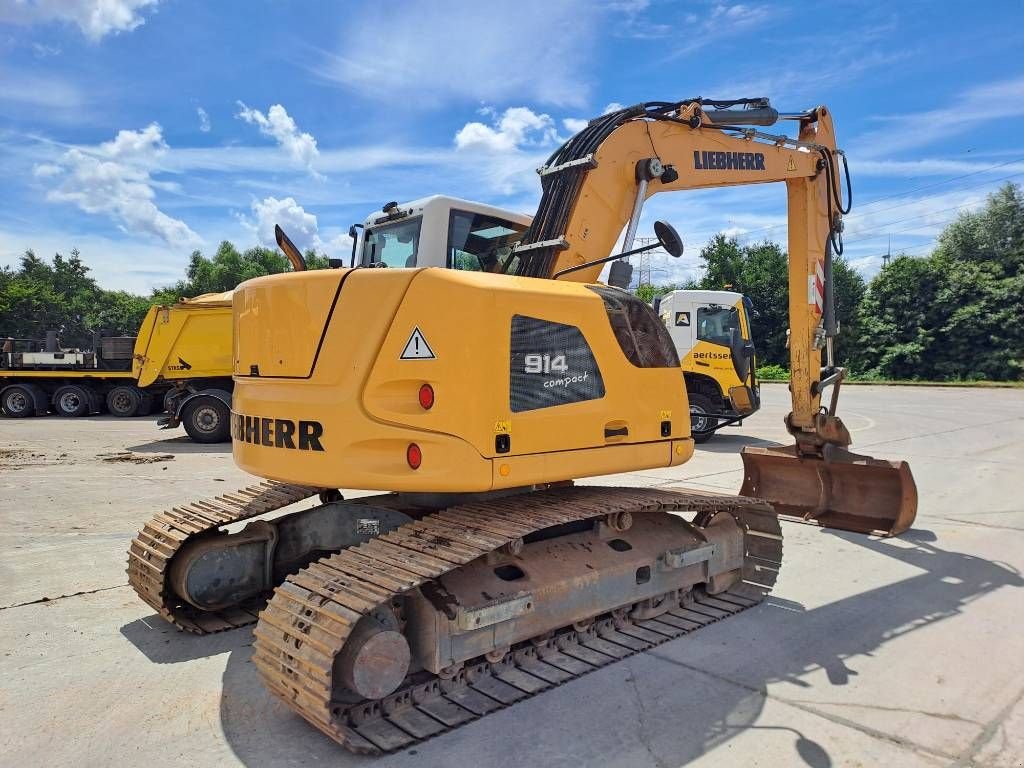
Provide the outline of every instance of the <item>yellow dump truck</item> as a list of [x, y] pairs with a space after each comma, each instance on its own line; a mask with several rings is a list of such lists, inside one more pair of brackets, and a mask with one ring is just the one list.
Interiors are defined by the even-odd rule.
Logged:
[[53, 413], [72, 418], [106, 411], [118, 417], [146, 415], [158, 410], [168, 410], [167, 426], [182, 424], [193, 438], [207, 443], [226, 439], [231, 387], [231, 294], [209, 294], [170, 305], [151, 306], [136, 337], [95, 337], [92, 351], [61, 348], [55, 332], [48, 332], [46, 340], [0, 338], [0, 414], [14, 418]]

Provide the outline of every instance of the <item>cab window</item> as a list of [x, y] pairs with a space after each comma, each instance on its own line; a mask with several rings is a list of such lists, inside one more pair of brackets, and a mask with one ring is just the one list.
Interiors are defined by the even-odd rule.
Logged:
[[526, 226], [484, 214], [454, 210], [450, 213], [447, 252], [447, 267], [456, 269], [476, 271], [501, 272], [514, 244], [519, 240]]
[[734, 328], [739, 329], [742, 336], [739, 313], [735, 307], [725, 307], [713, 305], [706, 307], [697, 307], [697, 340], [730, 347], [732, 338], [732, 332]]
[[377, 226], [369, 230], [365, 236], [362, 262], [364, 266], [381, 262], [392, 268], [415, 267], [418, 248], [422, 218], [416, 217], [391, 224]]

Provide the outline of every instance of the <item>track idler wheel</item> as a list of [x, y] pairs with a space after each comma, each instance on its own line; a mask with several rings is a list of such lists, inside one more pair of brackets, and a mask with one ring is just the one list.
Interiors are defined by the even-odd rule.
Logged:
[[335, 661], [335, 673], [345, 687], [363, 698], [373, 700], [380, 699], [394, 692], [404, 680], [410, 666], [411, 654], [409, 646], [392, 615], [379, 611], [360, 619]]

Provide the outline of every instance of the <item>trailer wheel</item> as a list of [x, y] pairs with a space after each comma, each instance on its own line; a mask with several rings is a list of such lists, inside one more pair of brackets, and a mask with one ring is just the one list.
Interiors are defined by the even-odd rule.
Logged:
[[76, 417], [87, 415], [90, 410], [90, 397], [86, 389], [78, 385], [64, 385], [55, 392], [52, 403], [56, 414], [65, 417]]
[[710, 415], [715, 411], [710, 399], [699, 393], [688, 393], [689, 404], [691, 419], [691, 436], [697, 444], [706, 442], [714, 436], [714, 429], [718, 423], [718, 419]]
[[35, 414], [35, 404], [32, 394], [27, 388], [20, 386], [10, 386], [3, 391], [0, 401], [4, 415], [13, 418], [22, 418]]
[[142, 392], [137, 387], [129, 385], [118, 385], [109, 390], [106, 397], [106, 404], [110, 414], [119, 417], [132, 417], [141, 413], [142, 399]]
[[227, 442], [230, 438], [230, 410], [226, 403], [216, 396], [203, 396], [194, 398], [185, 406], [181, 421], [188, 435], [196, 442], [209, 444], [214, 443]]

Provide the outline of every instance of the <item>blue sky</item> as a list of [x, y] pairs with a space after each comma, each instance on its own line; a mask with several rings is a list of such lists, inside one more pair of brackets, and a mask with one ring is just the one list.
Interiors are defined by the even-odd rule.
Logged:
[[[442, 192], [532, 213], [540, 192], [534, 169], [579, 123], [616, 104], [704, 97], [767, 96], [783, 112], [826, 103], [832, 110], [854, 181], [854, 210], [847, 220], [847, 256], [867, 276], [876, 272], [891, 237], [893, 251], [923, 256], [942, 227], [1005, 180], [1024, 180], [1024, 142], [1016, 128], [1024, 112], [1024, 3], [866, 2], [803, 3], [532, 0], [477, 2], [295, 3], [253, 0], [0, 0], [0, 264], [13, 264], [29, 246], [42, 256], [78, 247], [103, 286], [143, 292], [179, 278], [194, 247], [210, 254], [224, 238], [242, 247], [271, 242], [273, 223], [281, 223], [297, 243], [340, 255], [348, 252], [347, 226], [387, 202]], [[654, 263], [656, 283], [693, 274], [701, 245], [718, 230], [749, 240], [785, 238], [784, 187], [771, 185], [658, 196], [647, 205], [641, 235], [656, 217], [674, 222], [688, 244], [683, 260]]]

